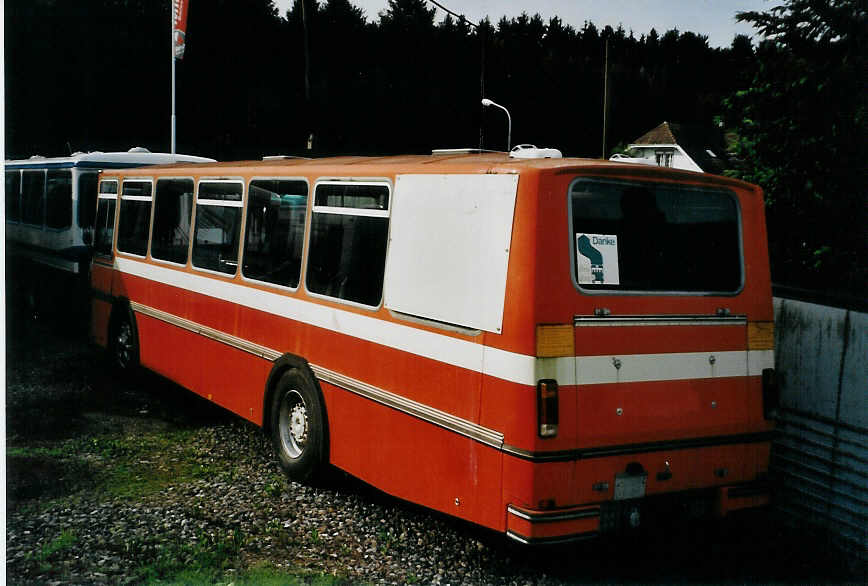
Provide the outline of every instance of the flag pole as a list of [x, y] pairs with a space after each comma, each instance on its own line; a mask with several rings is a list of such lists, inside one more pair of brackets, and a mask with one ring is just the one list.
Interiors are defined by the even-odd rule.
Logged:
[[176, 64], [175, 51], [175, 27], [174, 0], [170, 0], [170, 32], [171, 64], [172, 89], [171, 90], [171, 146], [170, 153], [175, 155], [176, 149], [176, 121], [175, 98], [176, 91], [175, 68]]

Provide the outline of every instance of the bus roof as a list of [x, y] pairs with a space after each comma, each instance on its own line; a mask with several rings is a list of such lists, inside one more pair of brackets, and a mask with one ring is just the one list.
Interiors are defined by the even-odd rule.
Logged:
[[[708, 183], [745, 187], [751, 187], [747, 183], [723, 176], [654, 166], [622, 163], [600, 159], [570, 158], [511, 158], [507, 152], [483, 152], [485, 153], [381, 156], [342, 156], [318, 158], [270, 158], [262, 160], [220, 162], [207, 165], [202, 168], [194, 168], [181, 163], [170, 166], [174, 172], [188, 170], [189, 174], [223, 176], [244, 175], [263, 176], [292, 174], [345, 177], [349, 176], [368, 177], [415, 173], [450, 174], [531, 173], [545, 171], [556, 174], [573, 173], [635, 177], [639, 178], [681, 180], [696, 183]], [[134, 175], [146, 175], [156, 169], [148, 168], [135, 171]]]
[[94, 151], [85, 153], [78, 152], [66, 157], [51, 157], [33, 156], [28, 159], [10, 160], [5, 161], [5, 168], [10, 169], [35, 169], [68, 168], [74, 167], [103, 169], [108, 168], [126, 168], [147, 165], [178, 163], [214, 163], [214, 159], [190, 155], [161, 153], [153, 153], [144, 149], [134, 148], [124, 152], [108, 152]]

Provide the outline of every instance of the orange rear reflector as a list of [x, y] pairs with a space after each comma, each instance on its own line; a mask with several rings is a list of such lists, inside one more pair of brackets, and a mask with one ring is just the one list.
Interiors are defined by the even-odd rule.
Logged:
[[747, 332], [747, 342], [748, 350], [770, 350], [774, 349], [774, 322], [749, 322]]
[[559, 357], [574, 356], [574, 327], [571, 325], [537, 325], [536, 330], [536, 357]]

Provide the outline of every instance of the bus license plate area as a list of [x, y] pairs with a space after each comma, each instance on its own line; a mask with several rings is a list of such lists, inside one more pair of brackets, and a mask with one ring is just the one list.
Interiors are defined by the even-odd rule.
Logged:
[[630, 474], [622, 473], [615, 476], [614, 500], [627, 500], [641, 498], [645, 496], [646, 488], [647, 474]]

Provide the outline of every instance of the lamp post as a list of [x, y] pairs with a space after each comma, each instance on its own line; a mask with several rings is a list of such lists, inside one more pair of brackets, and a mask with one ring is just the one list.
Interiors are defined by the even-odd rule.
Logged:
[[507, 152], [511, 151], [510, 150], [511, 144], [511, 117], [508, 110], [503, 106], [498, 104], [487, 98], [483, 98], [481, 102], [484, 107], [494, 106], [501, 109], [506, 113], [508, 120], [508, 131], [507, 148]]

